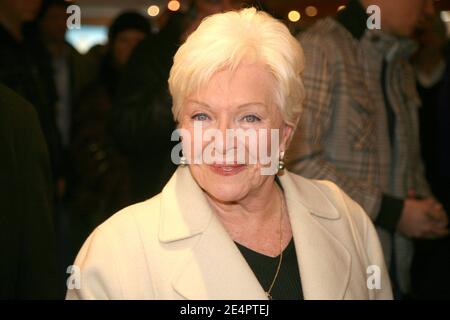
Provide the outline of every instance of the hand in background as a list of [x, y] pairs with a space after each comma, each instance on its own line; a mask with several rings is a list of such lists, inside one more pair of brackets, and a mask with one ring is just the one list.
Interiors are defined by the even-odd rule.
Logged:
[[431, 239], [444, 237], [448, 235], [449, 231], [447, 227], [448, 223], [448, 219], [446, 214], [442, 207], [442, 205], [433, 198], [422, 199], [418, 199], [411, 197], [405, 200], [402, 214], [398, 226], [398, 230], [407, 237], [416, 238], [426, 238]]

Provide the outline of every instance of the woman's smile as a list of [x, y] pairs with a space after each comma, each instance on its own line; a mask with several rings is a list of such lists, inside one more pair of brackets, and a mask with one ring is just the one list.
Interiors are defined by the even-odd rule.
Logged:
[[237, 174], [243, 171], [247, 166], [244, 164], [215, 164], [211, 165], [208, 165], [209, 169], [215, 173], [224, 176], [232, 176]]

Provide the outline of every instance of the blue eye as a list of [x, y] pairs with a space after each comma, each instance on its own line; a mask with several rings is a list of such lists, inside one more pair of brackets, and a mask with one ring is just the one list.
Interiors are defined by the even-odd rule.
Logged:
[[209, 117], [204, 113], [199, 113], [192, 116], [192, 118], [193, 120], [198, 121], [205, 121], [209, 119]]
[[258, 117], [254, 115], [248, 115], [244, 117], [243, 116], [243, 120], [250, 123], [257, 122], [261, 121], [262, 120]]

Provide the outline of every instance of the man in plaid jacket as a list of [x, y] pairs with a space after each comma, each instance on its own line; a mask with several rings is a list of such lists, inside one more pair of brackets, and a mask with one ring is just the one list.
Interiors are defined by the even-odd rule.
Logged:
[[[397, 297], [410, 292], [410, 267], [413, 253], [410, 238], [425, 238], [445, 236], [448, 232], [446, 215], [441, 205], [433, 199], [425, 179], [419, 144], [417, 112], [420, 102], [416, 91], [414, 75], [408, 61], [415, 48], [415, 43], [409, 39], [419, 22], [422, 12], [433, 14], [432, 0], [351, 0], [346, 8], [339, 13], [336, 19], [326, 18], [318, 22], [299, 36], [307, 61], [304, 76], [306, 95], [304, 111], [287, 157], [288, 166], [290, 170], [309, 178], [331, 180], [337, 184], [365, 209], [377, 227]], [[381, 13], [381, 29], [368, 29], [366, 9], [371, 4], [377, 5]]]

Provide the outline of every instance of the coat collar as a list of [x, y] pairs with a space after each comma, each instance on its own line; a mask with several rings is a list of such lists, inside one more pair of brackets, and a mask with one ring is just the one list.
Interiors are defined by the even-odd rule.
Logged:
[[[161, 242], [169, 242], [191, 237], [201, 233], [206, 229], [212, 217], [212, 211], [201, 189], [195, 181], [187, 167], [179, 167], [168, 183], [164, 188], [162, 192], [161, 212], [163, 213], [160, 226], [159, 238]], [[339, 219], [340, 215], [336, 208], [320, 189], [306, 179], [293, 179], [293, 174], [286, 171], [279, 179], [285, 193], [286, 198], [294, 199], [308, 209], [309, 212], [319, 217], [327, 219]], [[320, 194], [321, 196], [321, 201], [315, 201]]]
[[[191, 175], [188, 168], [178, 168], [176, 172], [162, 192], [159, 236], [160, 242], [167, 243], [195, 237], [194, 244], [181, 262], [174, 275], [172, 283], [176, 292], [189, 299], [266, 299], [264, 292], [255, 276], [236, 246], [210, 208], [202, 191]], [[310, 181], [287, 172], [279, 178], [284, 190], [299, 262], [303, 293], [306, 299], [343, 299], [350, 275], [350, 255], [343, 245], [327, 229], [320, 220], [339, 220], [340, 214], [327, 195]]]
[[366, 30], [366, 23], [368, 16], [359, 0], [350, 0], [348, 4], [345, 9], [341, 10], [336, 16], [336, 20], [350, 32], [354, 38], [358, 40], [362, 38]]

